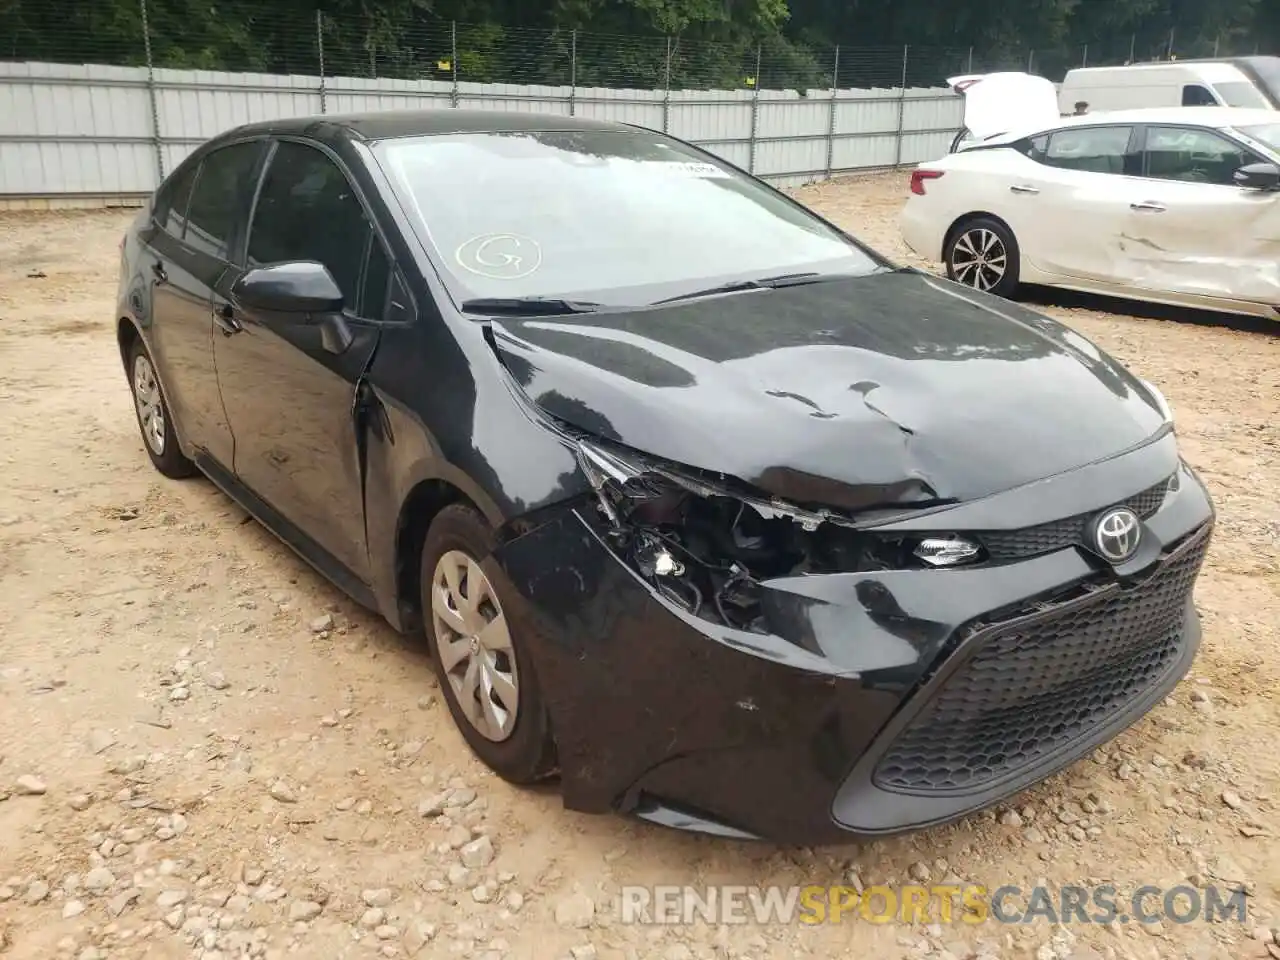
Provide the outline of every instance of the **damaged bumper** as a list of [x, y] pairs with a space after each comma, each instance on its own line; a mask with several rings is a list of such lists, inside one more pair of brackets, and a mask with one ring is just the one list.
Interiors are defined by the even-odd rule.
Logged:
[[[932, 515], [935, 526], [956, 518], [969, 530], [995, 531], [988, 561], [964, 568], [884, 570], [775, 578], [760, 585], [764, 630], [737, 629], [675, 604], [615, 551], [592, 501], [580, 502], [501, 546], [494, 555], [529, 603], [523, 616], [556, 733], [566, 807], [592, 812], [625, 811], [678, 828], [791, 843], [834, 842], [940, 824], [1009, 796], [1071, 763], [1142, 716], [1187, 672], [1200, 637], [1190, 595], [1210, 537], [1212, 508], [1199, 479], [1176, 459], [1171, 438], [1094, 468], [1088, 477], [1067, 477]], [[1112, 569], [1075, 542], [1084, 495], [1091, 511], [1140, 498], [1144, 549], [1125, 565]]]

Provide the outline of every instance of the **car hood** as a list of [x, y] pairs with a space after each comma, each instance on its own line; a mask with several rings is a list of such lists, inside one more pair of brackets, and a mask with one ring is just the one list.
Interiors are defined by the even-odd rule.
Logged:
[[1151, 439], [1165, 423], [1155, 401], [1139, 381], [1077, 333], [1025, 308], [922, 273], [903, 270], [782, 289], [749, 292], [626, 311], [552, 318], [492, 320], [493, 348], [530, 400], [546, 413], [593, 435], [690, 467], [727, 475], [792, 502], [848, 509], [983, 497], [1116, 455]]
[[980, 140], [1016, 129], [1038, 125], [1049, 126], [1058, 122], [1060, 115], [1057, 89], [1052, 82], [1043, 77], [1020, 72], [1002, 72], [982, 75], [968, 75], [949, 78], [947, 84], [964, 97], [964, 125], [975, 139]]

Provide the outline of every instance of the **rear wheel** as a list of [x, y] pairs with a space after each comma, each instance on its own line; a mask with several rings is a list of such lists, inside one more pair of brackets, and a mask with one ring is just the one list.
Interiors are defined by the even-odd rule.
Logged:
[[429, 528], [422, 553], [421, 590], [423, 618], [444, 697], [456, 725], [476, 756], [503, 778], [518, 785], [536, 782], [554, 772], [555, 754], [549, 719], [524, 635], [514, 614], [523, 600], [492, 559], [493, 539], [490, 526], [470, 505], [452, 504], [440, 511]]
[[989, 217], [977, 217], [958, 224], [949, 234], [944, 255], [948, 277], [955, 281], [982, 291], [1005, 297], [1011, 296], [1019, 285], [1019, 248], [1012, 233], [1004, 223]]
[[137, 337], [130, 347], [127, 361], [131, 388], [137, 419], [147, 453], [156, 469], [165, 476], [174, 479], [190, 478], [196, 471], [194, 465], [181, 451], [174, 430], [172, 417], [165, 398], [151, 357], [141, 339]]

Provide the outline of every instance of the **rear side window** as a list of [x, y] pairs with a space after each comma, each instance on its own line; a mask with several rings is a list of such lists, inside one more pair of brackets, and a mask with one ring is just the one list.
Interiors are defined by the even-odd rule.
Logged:
[[179, 240], [183, 237], [187, 209], [192, 187], [199, 169], [199, 164], [193, 164], [170, 178], [158, 191], [153, 212], [153, 219], [163, 230]]
[[1166, 180], [1221, 185], [1234, 185], [1233, 174], [1242, 166], [1259, 161], [1257, 157], [1241, 146], [1214, 131], [1203, 129], [1152, 126], [1146, 129], [1146, 176]]
[[[258, 198], [248, 245], [249, 266], [253, 267], [288, 261], [310, 260], [324, 264], [338, 283], [348, 309], [379, 318], [385, 303], [390, 265], [362, 205], [343, 171], [323, 152], [301, 143], [281, 142], [272, 157]], [[367, 303], [361, 303], [361, 283], [372, 243], [374, 251]]]
[[254, 185], [253, 175], [262, 149], [262, 142], [250, 142], [221, 148], [210, 153], [203, 160], [188, 207], [185, 241], [190, 246], [221, 259], [229, 259], [230, 244], [236, 225], [245, 216]]
[[1182, 106], [1213, 106], [1218, 104], [1213, 94], [1206, 87], [1196, 84], [1188, 84], [1183, 87], [1182, 96]]
[[1132, 128], [1120, 126], [1101, 127], [1076, 127], [1033, 138], [1030, 142], [1029, 158], [1048, 166], [1084, 172], [1104, 173], [1118, 175], [1139, 175], [1141, 168], [1141, 156], [1130, 149]]

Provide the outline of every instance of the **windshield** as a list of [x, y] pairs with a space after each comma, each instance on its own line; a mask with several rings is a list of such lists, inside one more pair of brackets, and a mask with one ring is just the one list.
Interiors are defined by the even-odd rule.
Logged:
[[885, 265], [826, 225], [767, 188], [659, 134], [645, 131], [573, 130], [436, 135], [385, 141], [375, 151], [421, 236], [450, 275], [445, 279], [457, 301], [481, 298], [569, 297], [615, 305], [642, 304], [733, 279], [807, 271], [866, 274]]
[[1267, 100], [1252, 83], [1239, 81], [1237, 82], [1227, 82], [1214, 84], [1214, 88], [1225, 104], [1231, 107], [1256, 108], [1268, 109], [1270, 105]]
[[1242, 126], [1238, 128], [1241, 133], [1269, 147], [1275, 152], [1280, 153], [1280, 120], [1279, 122], [1258, 125]]

